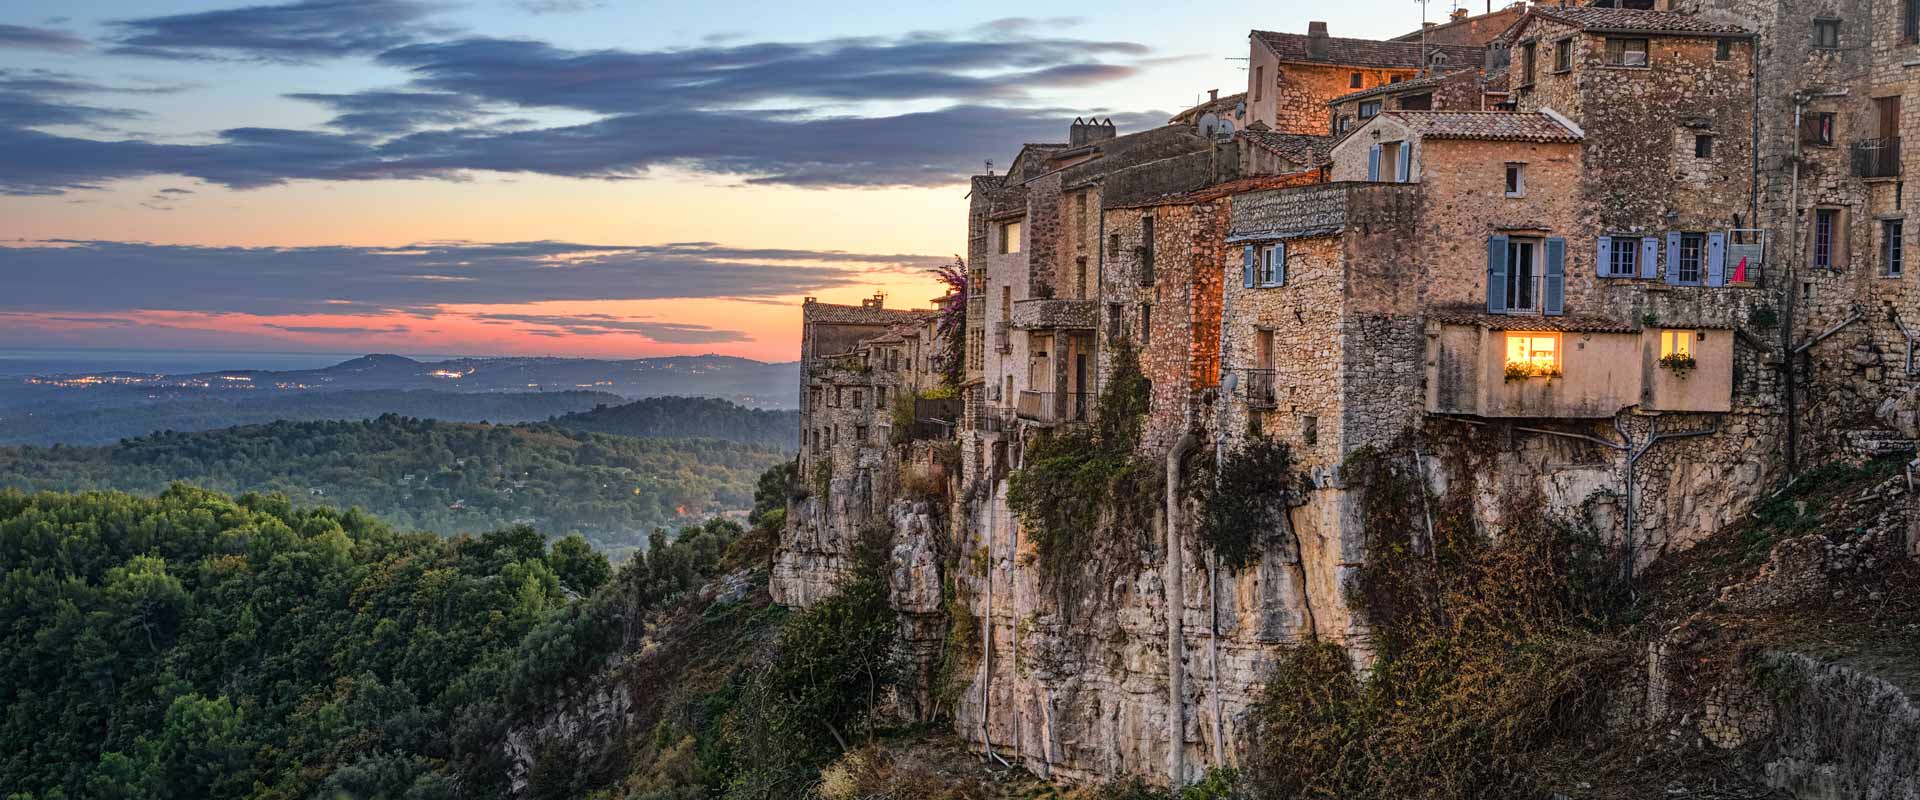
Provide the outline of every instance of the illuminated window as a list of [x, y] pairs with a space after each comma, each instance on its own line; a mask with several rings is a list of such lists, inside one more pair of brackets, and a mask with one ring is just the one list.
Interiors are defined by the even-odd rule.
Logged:
[[999, 252], [1003, 254], [1020, 253], [1021, 223], [1017, 222], [1009, 222], [1001, 226], [999, 248]]
[[1690, 330], [1664, 330], [1661, 334], [1661, 355], [1662, 359], [1673, 358], [1691, 358], [1691, 344], [1695, 338], [1695, 332]]
[[1506, 369], [1509, 376], [1551, 376], [1560, 374], [1558, 355], [1559, 335], [1554, 333], [1533, 333], [1511, 332], [1507, 334], [1507, 348]]

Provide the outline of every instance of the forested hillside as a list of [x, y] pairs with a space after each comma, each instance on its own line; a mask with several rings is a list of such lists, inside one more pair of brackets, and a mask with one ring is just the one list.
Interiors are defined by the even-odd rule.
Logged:
[[792, 450], [797, 446], [799, 413], [791, 410], [776, 411], [751, 409], [720, 399], [692, 397], [664, 397], [646, 399], [622, 405], [596, 407], [589, 411], [573, 413], [551, 419], [553, 424], [571, 429], [645, 438], [709, 437]]
[[750, 506], [756, 475], [787, 457], [775, 449], [708, 439], [665, 440], [624, 438], [549, 427], [436, 422], [390, 415], [368, 421], [284, 422], [195, 433], [164, 433], [128, 439], [107, 447], [0, 448], [0, 487], [34, 490], [113, 489], [153, 494], [177, 480], [225, 492], [284, 492], [300, 504], [364, 508], [392, 524], [447, 534], [529, 523], [554, 536], [577, 531], [613, 555], [644, 543], [653, 528]]
[[606, 559], [575, 537], [552, 544], [528, 527], [453, 538], [399, 532], [361, 512], [296, 507], [281, 497], [250, 495], [235, 499], [196, 488], [176, 487], [153, 499], [115, 493], [26, 495], [0, 490], [0, 731], [0, 783], [9, 798], [403, 798], [500, 797], [508, 784], [503, 738], [508, 718], [560, 675], [586, 668], [647, 615], [710, 575], [741, 527], [723, 520], [654, 539], [647, 554], [611, 573]]
[[471, 394], [429, 390], [368, 390], [277, 394], [257, 397], [207, 392], [203, 396], [174, 398], [125, 407], [65, 409], [13, 409], [0, 412], [0, 444], [53, 445], [101, 445], [161, 431], [198, 431], [278, 421], [344, 420], [369, 419], [388, 414], [453, 421], [530, 422], [570, 414], [622, 401], [617, 395], [591, 391], [534, 392]]

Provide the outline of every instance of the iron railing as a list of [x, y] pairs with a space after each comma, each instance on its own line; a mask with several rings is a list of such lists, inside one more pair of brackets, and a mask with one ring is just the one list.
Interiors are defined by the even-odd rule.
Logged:
[[1251, 409], [1272, 409], [1277, 407], [1276, 372], [1270, 369], [1250, 369], [1246, 371], [1245, 387], [1247, 404]]
[[1901, 138], [1863, 139], [1853, 144], [1851, 150], [1854, 176], [1860, 178], [1882, 178], [1897, 177], [1901, 175]]
[[[1083, 422], [1087, 420], [1090, 393], [1081, 392], [1032, 391], [1027, 390], [1019, 393], [1015, 408], [1017, 417], [1026, 420], [1045, 423], [1072, 422]], [[1060, 410], [1063, 402], [1064, 411]]]

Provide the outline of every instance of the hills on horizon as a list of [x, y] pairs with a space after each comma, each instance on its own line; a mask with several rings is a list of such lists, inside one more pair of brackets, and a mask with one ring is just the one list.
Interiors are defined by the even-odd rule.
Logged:
[[238, 394], [272, 394], [361, 390], [428, 390], [461, 394], [599, 391], [630, 399], [665, 396], [717, 397], [755, 408], [797, 408], [798, 362], [761, 362], [736, 356], [711, 355], [621, 359], [532, 356], [466, 357], [429, 361], [391, 354], [369, 354], [320, 368], [280, 370], [237, 369], [175, 374], [118, 370], [102, 372], [49, 372], [0, 383], [0, 407], [47, 411], [86, 407], [110, 407]]

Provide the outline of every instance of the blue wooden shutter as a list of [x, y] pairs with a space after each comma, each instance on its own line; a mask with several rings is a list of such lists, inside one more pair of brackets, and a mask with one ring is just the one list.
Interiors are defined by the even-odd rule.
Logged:
[[1548, 315], [1564, 315], [1565, 258], [1566, 240], [1562, 238], [1549, 238], [1545, 242], [1546, 268], [1544, 278], [1544, 313]]
[[1382, 155], [1382, 146], [1378, 144], [1374, 144], [1370, 148], [1369, 152], [1368, 181], [1379, 181]]
[[1681, 234], [1677, 232], [1669, 232], [1667, 236], [1666, 249], [1666, 283], [1673, 285], [1678, 285], [1680, 276], [1679, 269]]
[[1279, 242], [1274, 245], [1273, 255], [1274, 263], [1274, 286], [1285, 286], [1287, 277], [1286, 269], [1287, 247], [1284, 242]]
[[1256, 252], [1257, 248], [1252, 245], [1246, 245], [1243, 252], [1243, 288], [1253, 288], [1255, 284]]
[[1655, 237], [1646, 237], [1641, 240], [1640, 278], [1647, 280], [1652, 280], [1658, 277], [1659, 249], [1659, 239]]
[[1488, 245], [1487, 311], [1492, 312], [1504, 312], [1506, 308], [1506, 291], [1508, 238], [1504, 236], [1489, 237]]
[[1596, 261], [1597, 265], [1597, 273], [1599, 277], [1612, 277], [1612, 237], [1606, 236], [1599, 236], [1598, 240]]
[[1706, 264], [1705, 285], [1712, 287], [1718, 287], [1726, 285], [1725, 260], [1725, 233], [1708, 233], [1706, 243], [1707, 250], [1706, 257]]
[[1396, 182], [1411, 182], [1411, 141], [1402, 141], [1398, 149], [1398, 159], [1397, 172], [1395, 178]]

